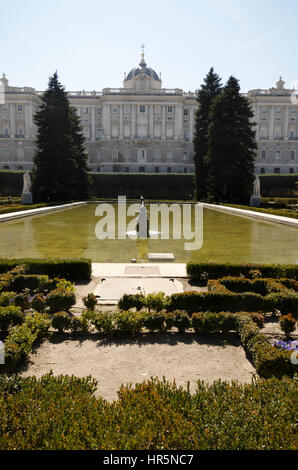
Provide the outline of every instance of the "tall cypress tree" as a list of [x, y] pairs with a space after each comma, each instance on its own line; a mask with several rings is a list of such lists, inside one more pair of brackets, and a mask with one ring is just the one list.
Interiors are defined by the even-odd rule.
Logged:
[[84, 144], [85, 139], [84, 139], [82, 126], [80, 120], [74, 107], [70, 107], [70, 114], [72, 126], [72, 135], [75, 148], [75, 167], [74, 176], [75, 198], [78, 199], [88, 199], [90, 195], [89, 191], [90, 183], [90, 179], [88, 174], [87, 155], [85, 151]]
[[253, 125], [251, 120], [254, 116], [247, 99], [240, 94], [240, 88], [238, 80], [234, 77], [230, 77], [221, 95], [214, 99], [210, 112], [210, 123], [208, 133], [208, 155], [207, 159], [208, 169], [208, 187], [209, 199], [217, 202], [221, 201], [233, 203], [248, 203], [252, 190], [254, 178], [254, 160], [257, 147]]
[[197, 100], [199, 106], [195, 115], [195, 126], [193, 144], [194, 151], [195, 177], [194, 183], [196, 199], [199, 200], [205, 200], [207, 197], [207, 172], [208, 174], [207, 165], [208, 139], [208, 129], [210, 122], [210, 108], [215, 97], [217, 97], [221, 92], [221, 78], [214, 72], [214, 68], [211, 68], [204, 80], [204, 83], [201, 87], [198, 93]]
[[42, 98], [42, 104], [34, 117], [34, 121], [38, 128], [37, 137], [37, 149], [34, 159], [34, 165], [32, 183], [32, 190], [35, 201], [65, 201], [79, 198], [81, 180], [85, 183], [87, 168], [84, 164], [83, 147], [83, 138], [80, 134], [79, 128], [64, 88], [58, 80], [58, 75], [56, 71], [49, 81], [48, 88], [45, 92]]

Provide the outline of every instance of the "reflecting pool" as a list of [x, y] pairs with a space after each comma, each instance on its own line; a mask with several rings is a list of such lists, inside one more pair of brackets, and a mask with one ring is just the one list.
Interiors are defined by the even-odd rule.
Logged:
[[[159, 239], [162, 234], [162, 226], [158, 239], [132, 240], [125, 233], [126, 239], [97, 239], [95, 231], [96, 226], [100, 218], [94, 214], [98, 204], [87, 204], [87, 205], [43, 215], [32, 216], [0, 224], [0, 257], [9, 258], [83, 257], [91, 258], [92, 262], [130, 262], [132, 258], [140, 262], [148, 262], [148, 253], [173, 253], [177, 262], [197, 261], [250, 262], [298, 263], [298, 230], [294, 227], [243, 217], [205, 208], [203, 212], [203, 244], [201, 249], [190, 251], [185, 250], [184, 244], [189, 240], [173, 238], [173, 230], [170, 231], [170, 239]], [[115, 224], [116, 234], [118, 229], [118, 219], [117, 206], [113, 205], [116, 217]], [[170, 216], [170, 226], [181, 223]], [[126, 217], [127, 225], [136, 217]], [[192, 217], [191, 228], [195, 231], [194, 217]], [[196, 206], [191, 205], [192, 216]]]

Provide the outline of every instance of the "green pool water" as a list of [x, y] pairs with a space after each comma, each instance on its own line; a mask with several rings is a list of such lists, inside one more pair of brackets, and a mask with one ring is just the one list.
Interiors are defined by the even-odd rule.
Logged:
[[157, 253], [173, 253], [177, 262], [197, 261], [252, 262], [298, 263], [298, 230], [294, 227], [242, 217], [209, 209], [203, 209], [203, 245], [201, 249], [193, 251], [185, 251], [184, 244], [187, 240], [176, 240], [172, 238], [168, 240], [133, 240], [129, 239], [101, 240], [96, 237], [95, 228], [99, 218], [95, 214], [96, 204], [90, 204], [49, 214], [23, 218], [9, 222], [0, 223], [0, 257], [9, 258], [84, 257], [91, 258], [92, 262], [129, 262], [134, 258], [139, 262], [148, 262], [147, 254], [152, 252]]

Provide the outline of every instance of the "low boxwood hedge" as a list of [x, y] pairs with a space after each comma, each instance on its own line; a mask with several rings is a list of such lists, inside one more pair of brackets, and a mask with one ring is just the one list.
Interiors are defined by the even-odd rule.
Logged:
[[90, 259], [80, 258], [82, 259], [60, 259], [16, 259], [12, 260], [6, 259], [0, 259], [0, 273], [6, 273], [16, 266], [25, 265], [25, 274], [45, 274], [51, 277], [58, 277], [73, 281], [78, 280], [83, 280], [90, 281], [92, 268]]
[[297, 437], [294, 423], [297, 419], [295, 407], [297, 400], [297, 383], [289, 378], [261, 380], [257, 380], [250, 384], [242, 384], [217, 381], [210, 385], [198, 380], [195, 394], [164, 380], [153, 379], [133, 386], [121, 386], [118, 399], [111, 403], [94, 396], [98, 383], [90, 377], [58, 376], [48, 374], [40, 378], [0, 377], [0, 448], [4, 450], [125, 450], [246, 450], [294, 450], [297, 446]]
[[245, 264], [223, 263], [212, 262], [204, 263], [189, 262], [187, 265], [187, 273], [191, 282], [204, 282], [210, 279], [218, 279], [227, 276], [236, 276], [253, 277], [257, 270], [263, 278], [289, 278], [298, 280], [298, 265], [260, 264], [251, 264], [253, 263]]

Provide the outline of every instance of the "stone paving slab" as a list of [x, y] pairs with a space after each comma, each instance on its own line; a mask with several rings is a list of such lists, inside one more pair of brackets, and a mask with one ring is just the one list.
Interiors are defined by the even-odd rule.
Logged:
[[113, 278], [109, 279], [106, 279], [93, 289], [94, 296], [98, 296], [98, 302], [116, 302], [125, 294], [135, 294], [142, 293], [146, 295], [150, 293], [163, 291], [167, 296], [177, 292], [183, 292], [184, 288], [182, 282], [174, 279], [154, 278]]
[[144, 272], [144, 277], [157, 277], [161, 278], [165, 277], [174, 278], [186, 278], [187, 276], [185, 263], [156, 263], [152, 264], [148, 263], [138, 263], [134, 264], [128, 263], [92, 263], [92, 276], [95, 277], [138, 277], [142, 276], [142, 269]]

